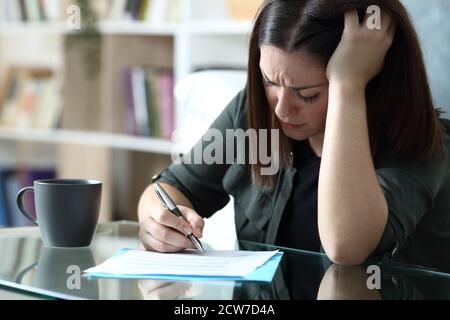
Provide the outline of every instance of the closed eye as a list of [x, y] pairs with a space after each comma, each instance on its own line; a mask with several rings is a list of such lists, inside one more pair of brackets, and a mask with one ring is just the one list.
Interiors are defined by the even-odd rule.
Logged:
[[262, 74], [264, 85], [268, 87], [276, 85], [276, 84], [272, 82], [266, 77], [264, 73], [262, 73]]
[[[319, 93], [313, 96], [304, 96], [301, 94], [301, 90], [296, 90], [292, 88], [291, 87], [291, 91], [295, 94], [297, 98], [306, 103], [312, 104], [313, 103], [317, 102], [318, 98], [319, 100], [320, 95]], [[278, 86], [276, 85], [278, 84], [274, 83], [268, 79], [264, 72], [261, 72], [263, 80], [264, 86], [267, 87]]]
[[319, 98], [319, 93], [313, 96], [304, 96], [298, 91], [297, 90], [296, 94], [299, 99], [307, 103], [316, 103]]

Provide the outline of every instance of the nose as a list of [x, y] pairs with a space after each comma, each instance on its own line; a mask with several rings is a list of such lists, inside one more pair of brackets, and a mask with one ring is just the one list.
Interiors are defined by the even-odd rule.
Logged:
[[296, 111], [295, 109], [295, 105], [291, 100], [291, 93], [289, 89], [285, 88], [281, 88], [281, 90], [279, 90], [277, 104], [275, 108], [275, 113], [279, 119], [285, 122], [289, 122], [289, 119], [292, 119]]

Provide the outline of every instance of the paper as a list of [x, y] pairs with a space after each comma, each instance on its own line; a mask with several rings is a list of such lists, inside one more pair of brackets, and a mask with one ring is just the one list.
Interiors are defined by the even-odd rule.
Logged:
[[103, 263], [95, 267], [85, 270], [86, 273], [92, 276], [99, 277], [138, 278], [167, 279], [198, 280], [199, 277], [209, 280], [240, 280], [263, 281], [271, 281], [271, 280], [281, 258], [282, 254], [277, 251], [209, 251], [205, 253], [201, 253], [197, 251], [186, 251], [182, 253], [170, 254], [166, 254], [137, 250], [123, 249]]

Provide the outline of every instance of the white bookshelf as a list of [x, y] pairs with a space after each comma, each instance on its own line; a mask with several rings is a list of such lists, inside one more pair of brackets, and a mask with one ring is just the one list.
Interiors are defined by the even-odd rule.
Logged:
[[[176, 37], [181, 32], [186, 32], [193, 35], [245, 35], [250, 33], [252, 28], [252, 23], [244, 21], [216, 21], [218, 22], [204, 21], [191, 22], [176, 24], [169, 24], [157, 25], [145, 22], [129, 22], [103, 21], [98, 24], [98, 30], [101, 34], [134, 35], [161, 36], [172, 36]], [[0, 35], [12, 35], [16, 34], [23, 35], [43, 35], [47, 34], [58, 35], [64, 35], [77, 32], [68, 29], [64, 22], [42, 23], [34, 22], [28, 23], [0, 23]]]
[[171, 155], [174, 144], [167, 140], [127, 135], [102, 133], [60, 129], [49, 130], [43, 129], [28, 129], [0, 128], [0, 140], [8, 141], [31, 142], [49, 144], [73, 144], [87, 146], [107, 147], [113, 149], [161, 154], [162, 155]]
[[244, 36], [250, 34], [253, 25], [252, 22], [248, 22], [236, 21], [237, 22], [226, 21], [212, 22], [206, 21], [204, 22], [196, 22], [188, 23], [186, 26], [188, 33], [195, 35], [214, 35], [218, 36], [223, 35], [229, 35]]
[[177, 24], [173, 24], [155, 25], [151, 23], [141, 22], [126, 22], [106, 21], [98, 24], [98, 29], [100, 33], [105, 34], [128, 35], [133, 36], [131, 35], [164, 36], [176, 36], [179, 27]]
[[[175, 146], [174, 141], [112, 133], [116, 131], [121, 110], [118, 102], [120, 98], [117, 77], [119, 69], [133, 63], [140, 64], [147, 63], [173, 68], [176, 83], [199, 67], [245, 67], [247, 63], [248, 37], [252, 28], [252, 22], [238, 22], [228, 19], [224, 0], [183, 0], [184, 7], [180, 22], [176, 24], [170, 23], [155, 24], [146, 22], [112, 21], [101, 21], [97, 26], [102, 38], [102, 45], [105, 51], [101, 54], [107, 68], [102, 72], [100, 86], [94, 90], [100, 92], [98, 99], [90, 104], [85, 98], [90, 96], [71, 96], [71, 110], [88, 105], [94, 106], [100, 114], [111, 114], [114, 119], [112, 127], [102, 124], [102, 118], [97, 119], [99, 128], [88, 128], [99, 131], [85, 131], [86, 127], [69, 126], [54, 130], [0, 128], [0, 161], [7, 159], [9, 164], [29, 163], [34, 165], [39, 154], [39, 163], [55, 165], [61, 177], [81, 177], [88, 176], [105, 182], [103, 211], [104, 221], [110, 219], [114, 208], [125, 209], [129, 212], [136, 203], [135, 194], [143, 190], [142, 182], [170, 164], [170, 156]], [[0, 81], [6, 66], [13, 65], [49, 68], [66, 75], [68, 65], [65, 39], [74, 32], [68, 29], [65, 22], [4, 23], [0, 22]], [[177, 105], [175, 111], [175, 129], [186, 118], [182, 106]], [[69, 61], [79, 57], [71, 55]], [[77, 65], [85, 58], [80, 56]], [[82, 90], [89, 89], [86, 83]], [[115, 198], [121, 199], [117, 204]]]
[[[209, 66], [227, 66], [245, 67], [248, 38], [252, 28], [252, 22], [246, 22], [223, 20], [214, 21], [206, 20], [204, 21], [188, 21], [177, 24], [154, 25], [150, 23], [140, 22], [126, 22], [106, 21], [98, 24], [98, 30], [103, 35], [140, 37], [168, 37], [172, 39], [174, 44], [173, 61], [173, 68], [176, 82], [185, 77], [202, 64]], [[60, 23], [7, 23], [0, 24], [0, 45], [3, 38], [5, 43], [4, 47], [13, 47], [14, 56], [8, 57], [8, 49], [3, 54], [17, 65], [25, 64], [61, 69], [63, 64], [60, 52], [54, 54], [54, 51], [61, 51], [61, 45], [63, 37], [71, 33], [62, 22]], [[60, 46], [49, 55], [45, 52], [46, 48], [41, 45], [45, 41], [51, 41], [53, 47]], [[176, 112], [176, 125], [183, 119], [182, 112]], [[41, 47], [41, 52], [36, 52], [34, 43]], [[31, 37], [33, 41], [24, 41], [27, 37]], [[28, 54], [31, 50], [35, 51], [33, 55]], [[211, 50], [203, 50], [206, 46]], [[56, 61], [53, 64], [50, 60]]]
[[46, 34], [59, 35], [63, 34], [68, 30], [63, 22], [50, 22], [44, 23], [36, 22], [18, 23], [20, 22], [9, 23], [0, 23], [0, 35], [27, 35], [31, 36], [36, 35], [44, 35]]
[[[144, 22], [128, 22], [104, 21], [97, 24], [98, 31], [102, 34], [132, 35], [165, 36], [175, 36], [180, 26], [175, 24], [156, 25]], [[26, 35], [30, 36], [37, 35], [65, 35], [77, 32], [68, 29], [64, 22], [42, 23], [4, 23], [0, 24], [0, 35]]]

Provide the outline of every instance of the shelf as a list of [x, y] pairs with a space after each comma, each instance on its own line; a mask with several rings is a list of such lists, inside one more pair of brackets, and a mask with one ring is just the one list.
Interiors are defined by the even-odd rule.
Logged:
[[[172, 24], [156, 25], [145, 22], [120, 22], [108, 21], [97, 24], [99, 31], [103, 34], [130, 35], [167, 36], [175, 36], [180, 32], [185, 32], [197, 35], [249, 35], [252, 29], [252, 22], [246, 22], [225, 21], [219, 22], [191, 22], [184, 24]], [[29, 35], [60, 35], [72, 33], [66, 26], [64, 22], [44, 23], [35, 22], [23, 23], [6, 23], [0, 24], [0, 34], [9, 35]]]
[[206, 35], [248, 35], [252, 32], [253, 22], [248, 22], [226, 21], [208, 22], [192, 22], [185, 25], [189, 33], [193, 34]]
[[[171, 36], [175, 35], [177, 29], [177, 25], [161, 25], [157, 26], [148, 23], [134, 22], [103, 22], [98, 24], [99, 33], [106, 34], [142, 35], [152, 35]], [[3, 34], [9, 34], [13, 35], [18, 34], [32, 35], [39, 34], [45, 35], [50, 34], [60, 35], [74, 33], [76, 32], [69, 30], [63, 22], [59, 22], [57, 23], [14, 23], [0, 24], [0, 32]]]
[[170, 141], [160, 139], [144, 137], [138, 137], [127, 135], [91, 132], [68, 130], [20, 129], [0, 128], [0, 140], [21, 141], [41, 143], [52, 144], [59, 144], [64, 143], [91, 146], [105, 147], [115, 149], [144, 152], [157, 154], [170, 155], [174, 144]]
[[98, 24], [99, 31], [103, 34], [133, 35], [144, 35], [167, 36], [174, 36], [177, 32], [179, 26], [175, 24], [155, 25], [150, 23], [144, 22], [118, 22], [111, 21], [107, 22], [102, 22]]
[[4, 23], [0, 24], [0, 33], [2, 34], [15, 35], [19, 34], [20, 35], [27, 35], [32, 34], [30, 35], [40, 34], [44, 35], [49, 34], [59, 35], [67, 32], [67, 26], [62, 22], [43, 23], [37, 22], [29, 22], [25, 23], [21, 22], [15, 22], [13, 23]]

